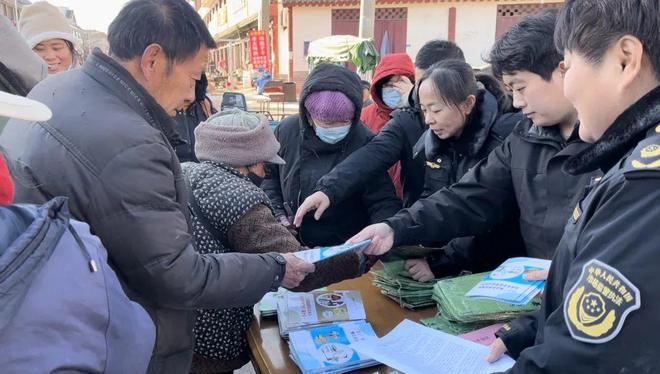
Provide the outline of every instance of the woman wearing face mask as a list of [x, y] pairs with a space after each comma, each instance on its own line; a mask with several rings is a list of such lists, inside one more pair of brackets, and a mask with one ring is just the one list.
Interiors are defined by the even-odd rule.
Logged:
[[[514, 111], [511, 101], [499, 82], [489, 75], [475, 76], [470, 65], [460, 60], [445, 60], [431, 66], [420, 79], [418, 95], [425, 121], [429, 128], [422, 136], [413, 149], [414, 157], [422, 157], [426, 160], [425, 181], [422, 197], [426, 197], [441, 189], [454, 184], [478, 162], [487, 157], [492, 150], [500, 145], [516, 124], [523, 118], [521, 113]], [[492, 269], [508, 257], [524, 252], [517, 226], [517, 220], [512, 219], [501, 224], [498, 229], [477, 237], [456, 238], [444, 247], [444, 252], [425, 259], [407, 261], [406, 266], [416, 280], [427, 281], [439, 277], [458, 274], [462, 270], [483, 271]], [[495, 253], [490, 248], [509, 248], [508, 252]]]
[[[274, 133], [282, 146], [279, 153], [285, 161], [286, 165], [268, 165], [266, 179], [262, 187], [269, 196], [278, 219], [285, 225], [290, 226], [295, 212], [304, 199], [315, 191], [316, 182], [350, 154], [368, 142], [374, 136], [359, 120], [362, 104], [362, 90], [360, 81], [354, 73], [342, 67], [323, 63], [313, 70], [305, 82], [301, 93], [299, 114], [285, 118]], [[396, 213], [401, 206], [400, 201], [396, 198], [392, 184], [386, 173], [382, 172], [369, 186], [357, 189], [351, 196], [327, 210], [321, 219], [317, 220], [310, 214], [304, 218], [299, 230], [299, 238], [305, 246], [332, 245], [342, 243], [370, 222], [377, 222]]]
[[[372, 104], [365, 107], [362, 112], [361, 119], [374, 133], [378, 133], [387, 123], [390, 119], [390, 115], [394, 110], [403, 106], [407, 105], [409, 93], [413, 87], [414, 75], [414, 66], [410, 57], [404, 53], [396, 53], [384, 56], [375, 70], [371, 90]], [[398, 162], [388, 170], [396, 189], [397, 196], [402, 197], [401, 168]]]
[[19, 21], [19, 31], [29, 46], [37, 54], [48, 64], [48, 74], [54, 74], [74, 68], [76, 63], [77, 50], [82, 42], [74, 35], [70, 24], [57, 7], [43, 1], [23, 7]]
[[[190, 186], [189, 206], [192, 214], [193, 228], [197, 249], [202, 253], [222, 253], [229, 252], [258, 253], [273, 252], [287, 253], [298, 251], [302, 247], [294, 236], [275, 219], [269, 198], [259, 187], [264, 178], [264, 164], [283, 165], [284, 161], [276, 154], [280, 147], [268, 125], [266, 118], [234, 109], [215, 114], [195, 128], [195, 152], [201, 163], [188, 162], [181, 165]], [[253, 307], [198, 310], [195, 331], [196, 339], [192, 373], [225, 373], [240, 368], [249, 361], [246, 337], [253, 315]], [[346, 279], [359, 276], [366, 270], [364, 257], [356, 253], [346, 253], [333, 258], [326, 263], [318, 264], [314, 273], [308, 275], [296, 291], [303, 291], [317, 288]]]

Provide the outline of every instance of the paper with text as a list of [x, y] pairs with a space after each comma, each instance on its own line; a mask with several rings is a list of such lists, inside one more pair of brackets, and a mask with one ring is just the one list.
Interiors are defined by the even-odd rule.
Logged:
[[506, 355], [494, 363], [489, 364], [485, 359], [489, 352], [489, 348], [479, 344], [429, 328], [409, 320], [404, 320], [385, 336], [379, 339], [374, 339], [364, 343], [357, 343], [353, 345], [357, 351], [406, 374], [452, 374], [456, 373], [467, 374], [488, 374], [507, 370], [514, 365], [515, 361]]

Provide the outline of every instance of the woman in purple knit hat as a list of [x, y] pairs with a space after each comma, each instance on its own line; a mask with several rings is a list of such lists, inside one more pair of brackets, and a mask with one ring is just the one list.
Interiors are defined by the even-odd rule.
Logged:
[[[359, 121], [362, 107], [362, 85], [356, 74], [342, 67], [324, 63], [313, 70], [305, 82], [301, 93], [299, 114], [285, 118], [274, 133], [281, 145], [279, 155], [287, 162], [282, 165], [267, 165], [265, 180], [261, 187], [269, 196], [276, 216], [282, 224], [292, 229], [293, 214], [305, 198], [317, 190], [317, 181], [353, 152], [368, 142], [374, 135]], [[297, 233], [302, 244], [310, 247], [332, 245], [343, 243], [363, 227], [373, 222], [379, 222], [397, 212], [401, 207], [401, 202], [395, 195], [394, 187], [386, 172], [384, 171], [370, 181], [369, 185], [357, 187], [351, 197], [335, 204], [319, 220], [311, 214], [305, 217]]]

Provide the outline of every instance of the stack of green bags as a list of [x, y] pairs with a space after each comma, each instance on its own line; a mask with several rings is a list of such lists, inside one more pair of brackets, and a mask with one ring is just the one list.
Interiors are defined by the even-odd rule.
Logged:
[[499, 322], [507, 322], [523, 314], [539, 310], [540, 302], [536, 299], [525, 305], [517, 306], [496, 301], [470, 298], [465, 296], [487, 273], [479, 273], [439, 281], [434, 285], [432, 298], [437, 302], [439, 314], [434, 317], [420, 320], [425, 325], [449, 333], [457, 335], [472, 331]]
[[371, 272], [374, 276], [373, 284], [380, 289], [381, 293], [394, 300], [402, 307], [413, 309], [434, 305], [434, 301], [432, 297], [433, 293], [434, 282], [430, 282], [426, 283], [415, 281], [411, 276], [404, 268], [404, 260], [391, 261], [383, 262], [384, 267], [383, 270], [372, 270]]

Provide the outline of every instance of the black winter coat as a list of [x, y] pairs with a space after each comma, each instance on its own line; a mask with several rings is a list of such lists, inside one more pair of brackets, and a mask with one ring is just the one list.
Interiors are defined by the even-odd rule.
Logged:
[[458, 139], [441, 140], [428, 128], [413, 149], [413, 158], [422, 157], [425, 161], [425, 177], [424, 188], [421, 197], [426, 198], [442, 188], [447, 187], [455, 183], [471, 168], [478, 162], [487, 157], [490, 152], [502, 144], [518, 122], [524, 118], [520, 112], [515, 112], [508, 102], [498, 103], [498, 98], [506, 95], [503, 91], [493, 93], [481, 88], [478, 93], [475, 108], [468, 119], [462, 134]]
[[[522, 113], [514, 111], [508, 96], [493, 78], [487, 78], [488, 88], [481, 87], [478, 93], [475, 108], [468, 119], [462, 134], [458, 139], [440, 140], [429, 128], [414, 147], [414, 158], [421, 157], [426, 160], [424, 190], [421, 197], [424, 198], [443, 188], [447, 188], [462, 178], [464, 174], [497, 147], [501, 145], [517, 123], [523, 119]], [[444, 247], [444, 252], [432, 255], [427, 259], [436, 277], [459, 274], [463, 269], [477, 272], [492, 270], [508, 257], [523, 255], [525, 251], [518, 225], [519, 215], [517, 210], [512, 210], [510, 215], [504, 218], [503, 222], [491, 228], [487, 232], [476, 237], [463, 237], [454, 239]], [[489, 251], [490, 247], [502, 249], [497, 251]], [[436, 243], [424, 243], [432, 246], [443, 245]]]
[[548, 259], [552, 257], [563, 232], [564, 225], [582, 191], [597, 173], [572, 176], [562, 171], [562, 165], [568, 158], [584, 149], [588, 145], [579, 139], [576, 129], [567, 142], [561, 136], [558, 126], [546, 127], [535, 126], [527, 119], [517, 125], [505, 142], [463, 176], [460, 181], [447, 189], [443, 189], [425, 199], [421, 199], [411, 207], [403, 210], [386, 222], [395, 230], [395, 245], [414, 244], [421, 242], [445, 242], [457, 237], [483, 234], [519, 211], [520, 215], [519, 225], [528, 256]]
[[276, 254], [254, 254], [228, 253], [220, 255], [200, 255], [194, 248], [188, 213], [186, 188], [179, 162], [171, 145], [178, 143], [171, 118], [125, 69], [97, 49], [81, 68], [51, 76], [36, 86], [28, 97], [42, 102], [52, 108], [53, 116], [49, 122], [31, 123], [13, 120], [9, 122], [0, 139], [9, 159], [15, 160], [22, 167], [17, 171], [16, 202], [44, 203], [55, 196], [69, 196], [71, 212], [77, 219], [86, 221], [107, 248], [109, 259], [130, 298], [140, 303], [149, 313], [157, 328], [157, 338], [149, 369], [151, 373], [188, 373], [192, 359], [193, 343], [194, 309], [253, 305], [270, 289], [279, 285], [286, 269], [278, 263]]
[[[276, 215], [292, 215], [306, 198], [314, 192], [317, 182], [343, 160], [368, 142], [374, 135], [360, 122], [359, 118], [362, 105], [361, 84], [354, 73], [344, 68], [328, 64], [323, 64], [314, 69], [304, 84], [300, 99], [300, 115], [295, 115], [285, 118], [274, 133], [281, 145], [279, 155], [286, 161], [286, 165], [268, 165], [266, 178], [261, 186], [270, 198]], [[371, 223], [378, 222], [395, 214], [401, 207], [401, 202], [395, 195], [395, 191], [390, 178], [384, 169], [372, 179], [369, 186], [358, 189], [338, 204], [334, 204], [327, 210], [319, 221], [314, 220], [312, 212], [305, 216], [299, 231], [299, 238], [302, 244], [310, 247], [315, 246], [334, 245], [342, 243]], [[347, 137], [335, 144], [327, 144], [320, 140], [309, 123], [304, 103], [306, 97], [311, 93], [324, 90], [340, 91], [352, 100], [356, 109], [352, 126]]]
[[657, 87], [622, 114], [597, 142], [567, 162], [566, 166], [569, 173], [581, 173], [600, 168], [605, 174], [601, 180], [593, 183], [572, 208], [573, 213], [565, 227], [563, 236], [553, 259], [541, 309], [533, 323], [508, 325], [509, 334], [519, 335], [512, 355], [520, 354], [514, 367], [507, 372], [512, 374], [563, 373], [659, 373], [660, 367], [657, 350], [660, 345], [660, 284], [657, 280], [660, 263], [660, 206], [660, 87]]
[[401, 178], [403, 189], [403, 206], [407, 207], [413, 204], [420, 196], [423, 190], [424, 182], [424, 157], [413, 159], [413, 147], [427, 128], [416, 102], [415, 94], [410, 94], [410, 106], [391, 112], [391, 119], [371, 141], [348, 157], [317, 182], [316, 191], [323, 191], [328, 197], [333, 205], [359, 190], [371, 184], [372, 180], [401, 160]]

